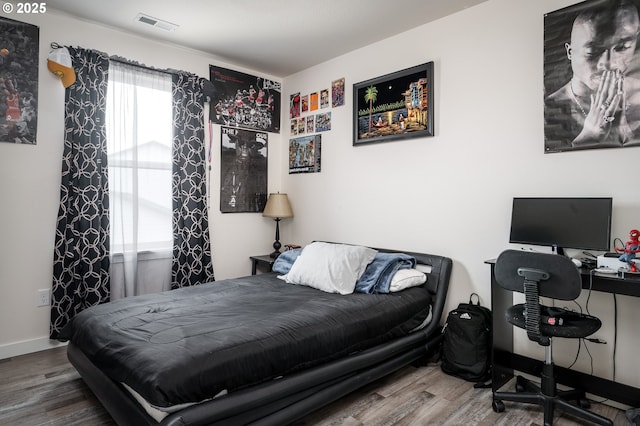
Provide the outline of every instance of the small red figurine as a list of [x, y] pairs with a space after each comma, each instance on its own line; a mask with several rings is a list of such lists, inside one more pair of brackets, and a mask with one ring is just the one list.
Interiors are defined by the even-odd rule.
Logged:
[[623, 261], [629, 264], [631, 272], [638, 272], [638, 268], [634, 260], [636, 256], [636, 253], [640, 252], [640, 231], [636, 229], [632, 229], [629, 234], [630, 240], [625, 244], [624, 249], [616, 249], [616, 251], [625, 253], [619, 257], [619, 260]]

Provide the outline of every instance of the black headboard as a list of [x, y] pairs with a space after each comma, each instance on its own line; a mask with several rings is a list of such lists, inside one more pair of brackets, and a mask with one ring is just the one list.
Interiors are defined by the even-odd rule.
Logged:
[[432, 320], [424, 330], [425, 334], [429, 335], [437, 328], [442, 317], [447, 296], [452, 268], [452, 259], [444, 256], [421, 253], [379, 248], [373, 248], [377, 251], [391, 253], [403, 253], [415, 257], [418, 264], [431, 266], [431, 271], [429, 274], [428, 279], [424, 286], [432, 293], [434, 298], [432, 306]]
[[[444, 256], [400, 250], [370, 247], [378, 251], [389, 253], [403, 253], [415, 257], [418, 264], [430, 266], [431, 270], [428, 276], [427, 282], [423, 286], [433, 295], [432, 312], [432, 320], [423, 331], [425, 335], [430, 336], [436, 329], [440, 327], [440, 321], [443, 315], [451, 274], [453, 264], [452, 259]], [[339, 243], [328, 241], [323, 241], [330, 243]]]

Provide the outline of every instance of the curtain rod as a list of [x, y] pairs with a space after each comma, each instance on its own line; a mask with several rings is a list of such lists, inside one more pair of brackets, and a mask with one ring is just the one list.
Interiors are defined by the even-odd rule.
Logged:
[[[158, 69], [153, 67], [138, 63], [139, 62], [129, 60], [125, 58], [113, 55], [115, 56], [109, 56], [109, 60], [125, 64], [134, 66], [152, 71], [164, 73], [172, 75], [178, 74], [181, 72], [177, 70], [168, 69], [162, 70], [164, 69]], [[67, 46], [64, 46], [56, 42], [51, 42], [49, 46], [53, 49], [58, 49]]]
[[[183, 74], [197, 76], [195, 77], [202, 78], [195, 74], [185, 71], [178, 70], [174, 69], [160, 69], [149, 66], [133, 61], [127, 59], [119, 56], [113, 55], [114, 56], [109, 56], [109, 60], [121, 63], [134, 66], [148, 70], [167, 74], [172, 75], [179, 75]], [[67, 47], [55, 42], [51, 42], [49, 46], [53, 49], [57, 49], [63, 47]]]
[[159, 69], [149, 66], [117, 56], [110, 56], [109, 59], [111, 61], [118, 62], [120, 63], [137, 67], [156, 72], [159, 72], [167, 74], [174, 75], [180, 72], [176, 70], [164, 69]]

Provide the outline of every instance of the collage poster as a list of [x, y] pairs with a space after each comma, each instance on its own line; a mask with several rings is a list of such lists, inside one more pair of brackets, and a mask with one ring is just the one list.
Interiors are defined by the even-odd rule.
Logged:
[[280, 133], [281, 87], [281, 83], [276, 81], [254, 76], [240, 72], [210, 65], [210, 79], [213, 84], [215, 93], [211, 102], [210, 113], [210, 119], [213, 123], [223, 125], [276, 133]]
[[289, 144], [289, 174], [306, 173], [313, 173], [320, 172], [321, 168], [321, 135], [311, 135], [308, 136], [290, 139]]

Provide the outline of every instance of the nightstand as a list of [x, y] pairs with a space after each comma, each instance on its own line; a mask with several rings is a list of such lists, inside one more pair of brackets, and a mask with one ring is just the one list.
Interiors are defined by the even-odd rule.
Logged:
[[271, 255], [258, 255], [256, 256], [250, 256], [252, 263], [252, 275], [256, 275], [257, 271], [257, 266], [259, 265], [267, 270], [267, 272], [270, 272], [274, 262], [277, 259], [269, 257]]

